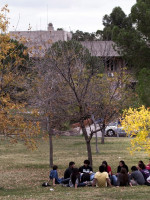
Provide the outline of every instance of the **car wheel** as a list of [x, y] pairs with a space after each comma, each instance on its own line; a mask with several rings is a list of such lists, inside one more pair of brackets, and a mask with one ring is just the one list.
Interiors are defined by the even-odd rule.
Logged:
[[115, 136], [115, 132], [111, 129], [110, 128], [107, 132], [107, 136], [110, 137], [111, 137]]

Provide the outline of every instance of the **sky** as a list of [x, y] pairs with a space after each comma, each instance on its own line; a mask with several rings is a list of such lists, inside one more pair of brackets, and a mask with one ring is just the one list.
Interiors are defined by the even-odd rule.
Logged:
[[130, 13], [131, 8], [136, 2], [136, 0], [0, 0], [0, 7], [2, 8], [7, 3], [9, 8], [10, 12], [8, 16], [10, 19], [9, 31], [19, 31], [28, 30], [30, 23], [31, 30], [47, 30], [47, 24], [51, 22], [56, 30], [58, 28], [62, 28], [67, 31], [71, 31], [75, 32], [76, 30], [80, 30], [90, 32], [95, 32], [103, 28], [102, 19], [105, 14], [109, 15], [114, 7], [120, 6], [127, 15]]

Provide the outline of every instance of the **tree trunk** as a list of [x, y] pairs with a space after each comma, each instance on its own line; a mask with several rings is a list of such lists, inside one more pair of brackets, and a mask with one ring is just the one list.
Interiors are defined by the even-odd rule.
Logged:
[[105, 132], [105, 128], [104, 125], [101, 131], [102, 132], [101, 143], [102, 144], [104, 144], [104, 138]]
[[[97, 133], [96, 131], [95, 136], [96, 148], [96, 153], [99, 153], [98, 142], [98, 138]], [[96, 130], [96, 125], [94, 121], [95, 132]]]
[[91, 167], [93, 163], [92, 162], [92, 154], [90, 141], [88, 136], [87, 131], [85, 127], [84, 122], [81, 122], [81, 126], [82, 130], [86, 143], [87, 147], [88, 159], [90, 162]]
[[93, 165], [92, 158], [92, 154], [90, 141], [86, 141], [87, 149], [88, 155], [88, 159], [90, 162], [91, 167]]
[[[96, 148], [96, 153], [99, 153], [98, 142], [97, 131], [95, 134]], [[91, 117], [94, 124], [95, 132], [96, 130], [96, 125], [94, 115], [91, 116]]]
[[53, 167], [53, 148], [52, 137], [53, 131], [50, 127], [50, 116], [47, 116], [47, 129], [49, 136], [49, 155], [50, 167]]
[[50, 167], [53, 167], [53, 149], [52, 136], [52, 130], [52, 128], [50, 132], [51, 132], [50, 134], [49, 132], [49, 139], [50, 153]]
[[97, 132], [95, 133], [96, 145], [96, 153], [99, 153], [98, 142]]

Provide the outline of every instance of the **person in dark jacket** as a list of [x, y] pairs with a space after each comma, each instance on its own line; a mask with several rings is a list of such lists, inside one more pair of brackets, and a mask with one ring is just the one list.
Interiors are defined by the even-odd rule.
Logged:
[[117, 169], [117, 174], [116, 175], [112, 175], [111, 177], [111, 181], [112, 185], [117, 186], [117, 183], [118, 175], [121, 171], [122, 168], [126, 169], [126, 170], [128, 174], [129, 169], [128, 171], [128, 167], [122, 159], [119, 163], [119, 165]]
[[69, 167], [65, 170], [64, 175], [64, 179], [70, 178], [71, 173], [73, 172], [73, 168], [75, 167], [75, 162], [71, 161], [70, 163], [69, 161]]
[[122, 159], [119, 163], [119, 165], [117, 169], [117, 173], [120, 173], [122, 168], [125, 168], [128, 174], [128, 171], [129, 173], [128, 167]]

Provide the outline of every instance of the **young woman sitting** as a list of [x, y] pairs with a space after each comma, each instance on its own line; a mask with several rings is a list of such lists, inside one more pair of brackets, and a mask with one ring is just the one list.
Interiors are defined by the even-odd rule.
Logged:
[[111, 167], [106, 163], [108, 162], [104, 161], [102, 163], [103, 166], [104, 164], [105, 170], [108, 174], [110, 176], [112, 176], [112, 172]]
[[130, 181], [129, 174], [128, 174], [126, 169], [125, 168], [121, 168], [121, 170], [119, 174], [118, 172], [117, 182], [117, 186], [130, 186], [128, 185], [132, 186], [130, 183]]

